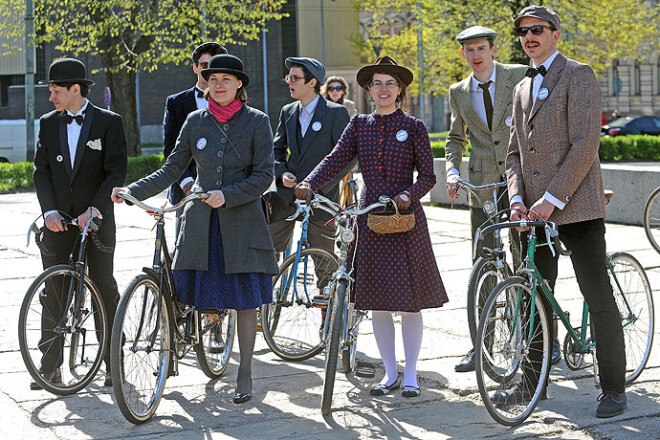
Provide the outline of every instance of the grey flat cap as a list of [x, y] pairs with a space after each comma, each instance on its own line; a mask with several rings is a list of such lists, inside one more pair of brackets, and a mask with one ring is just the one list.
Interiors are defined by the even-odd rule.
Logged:
[[285, 61], [286, 69], [290, 69], [292, 64], [298, 64], [304, 66], [321, 85], [323, 84], [325, 75], [325, 67], [317, 60], [313, 58], [301, 57], [288, 57]]
[[515, 27], [519, 27], [519, 24], [522, 19], [526, 17], [531, 17], [540, 19], [549, 22], [556, 30], [560, 30], [560, 19], [557, 13], [550, 9], [544, 6], [531, 5], [522, 9], [516, 18], [514, 22]]
[[497, 32], [494, 30], [486, 27], [480, 26], [473, 26], [466, 29], [461, 32], [456, 36], [456, 40], [461, 44], [471, 40], [482, 39], [493, 39], [497, 36]]

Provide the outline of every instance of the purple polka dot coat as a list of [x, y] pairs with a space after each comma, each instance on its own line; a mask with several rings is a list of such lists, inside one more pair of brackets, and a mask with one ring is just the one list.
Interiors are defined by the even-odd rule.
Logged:
[[[390, 115], [356, 115], [352, 118], [335, 148], [315, 169], [305, 180], [315, 191], [330, 181], [357, 155], [365, 185], [360, 194], [359, 208], [377, 202], [380, 195], [393, 197], [405, 190], [412, 195], [411, 209], [415, 212], [416, 225], [410, 232], [391, 234], [376, 234], [367, 227], [367, 214], [357, 219], [358, 239], [355, 251], [353, 297], [357, 309], [416, 312], [422, 309], [439, 307], [449, 300], [437, 267], [432, 248], [426, 219], [420, 200], [434, 185], [436, 181], [433, 169], [433, 161], [428, 134], [423, 122], [398, 110]], [[418, 172], [417, 181], [413, 184], [413, 172], [416, 168]]]

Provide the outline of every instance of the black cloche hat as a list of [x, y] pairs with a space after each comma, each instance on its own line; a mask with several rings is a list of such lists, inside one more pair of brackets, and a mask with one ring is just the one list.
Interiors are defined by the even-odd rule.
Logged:
[[398, 65], [390, 56], [380, 56], [373, 64], [362, 67], [357, 73], [357, 83], [363, 88], [368, 90], [368, 83], [369, 81], [375, 73], [396, 74], [407, 87], [413, 80], [413, 73], [405, 67]]
[[228, 54], [220, 54], [212, 57], [209, 63], [209, 67], [201, 72], [203, 77], [207, 82], [211, 74], [216, 73], [225, 73], [233, 75], [242, 81], [244, 88], [249, 84], [249, 78], [245, 71], [243, 63], [238, 57]]
[[48, 79], [39, 81], [39, 84], [56, 83], [81, 83], [89, 85], [93, 85], [95, 82], [87, 77], [86, 68], [82, 62], [73, 58], [63, 58], [55, 61], [50, 65]]

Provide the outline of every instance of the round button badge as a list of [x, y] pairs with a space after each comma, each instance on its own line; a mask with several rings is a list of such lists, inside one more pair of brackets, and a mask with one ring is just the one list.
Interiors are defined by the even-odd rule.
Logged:
[[396, 134], [396, 138], [399, 142], [403, 142], [408, 139], [408, 135], [407, 131], [403, 130], [399, 130]]
[[206, 146], [207, 144], [207, 140], [205, 138], [201, 138], [196, 141], [196, 146], [199, 150], [203, 150]]
[[547, 98], [549, 93], [548, 89], [544, 87], [545, 88], [541, 88], [538, 93], [538, 98], [542, 100], [546, 99]]
[[511, 127], [512, 123], [512, 116], [507, 116], [505, 119], [505, 124], [507, 127]]
[[317, 121], [315, 121], [312, 125], [312, 129], [317, 132], [322, 128], [322, 126], [321, 122]]
[[57, 155], [56, 158], [57, 162], [62, 162], [63, 160], [63, 156], [61, 155]]

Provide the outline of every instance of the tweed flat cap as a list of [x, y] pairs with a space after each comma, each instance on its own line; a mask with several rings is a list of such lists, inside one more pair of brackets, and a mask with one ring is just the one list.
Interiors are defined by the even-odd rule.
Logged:
[[497, 32], [495, 30], [482, 26], [473, 26], [466, 29], [461, 32], [456, 36], [456, 40], [461, 44], [471, 40], [482, 39], [493, 39], [497, 36]]
[[324, 79], [325, 75], [325, 67], [317, 60], [313, 58], [301, 57], [288, 57], [285, 61], [286, 69], [290, 69], [292, 64], [298, 64], [304, 66], [319, 83], [319, 84], [323, 84]]
[[532, 17], [540, 19], [549, 22], [556, 30], [560, 30], [560, 19], [557, 13], [550, 9], [544, 6], [531, 5], [522, 9], [516, 18], [514, 22], [515, 27], [519, 27], [519, 24], [522, 19], [526, 17]]

